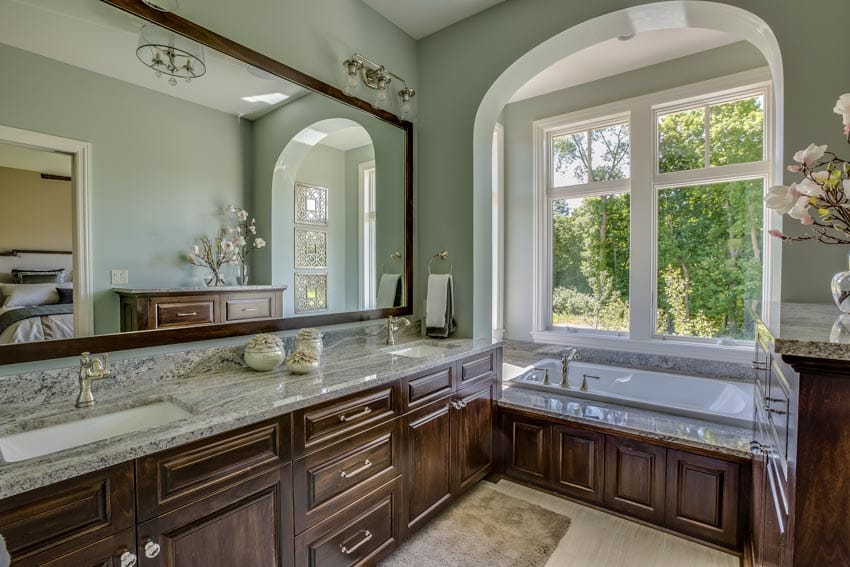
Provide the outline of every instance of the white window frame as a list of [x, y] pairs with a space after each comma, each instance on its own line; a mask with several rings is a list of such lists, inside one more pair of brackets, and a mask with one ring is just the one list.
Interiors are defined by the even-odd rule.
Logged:
[[492, 145], [492, 229], [493, 233], [492, 246], [492, 340], [501, 341], [504, 337], [504, 196], [505, 157], [504, 138], [504, 125], [497, 123], [494, 129]]
[[375, 201], [376, 177], [375, 160], [358, 164], [358, 249], [360, 261], [359, 270], [359, 308], [363, 310], [374, 309], [376, 302], [377, 287], [376, 226], [376, 205]]
[[[631, 352], [674, 355], [717, 360], [744, 362], [752, 358], [752, 343], [655, 335], [656, 261], [656, 222], [657, 190], [666, 187], [708, 183], [758, 177], [766, 178], [765, 190], [771, 186], [776, 175], [775, 126], [772, 86], [768, 68], [761, 68], [540, 120], [533, 122], [534, 197], [533, 239], [534, 255], [532, 281], [533, 293], [532, 337], [535, 342], [614, 349]], [[552, 285], [551, 198], [557, 195], [588, 196], [621, 192], [626, 184], [630, 190], [630, 322], [628, 335], [596, 330], [552, 327]], [[657, 174], [657, 114], [693, 107], [696, 99], [714, 102], [741, 98], [753, 92], [764, 96], [765, 160], [756, 164], [739, 164], [706, 168], [694, 171]], [[560, 188], [550, 188], [551, 134], [582, 130], [587, 123], [595, 126], [605, 120], [628, 115], [630, 124], [630, 179], [599, 182]], [[781, 219], [765, 208], [764, 217], [762, 305], [779, 299], [781, 255], [781, 242], [765, 235], [768, 229], [781, 229]]]

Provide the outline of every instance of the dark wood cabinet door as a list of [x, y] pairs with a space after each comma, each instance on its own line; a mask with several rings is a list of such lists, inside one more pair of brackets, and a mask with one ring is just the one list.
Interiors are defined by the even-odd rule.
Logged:
[[778, 483], [772, 464], [767, 460], [765, 464], [765, 491], [762, 544], [760, 552], [761, 567], [782, 567], [785, 563], [787, 532], [787, 517], [782, 509], [781, 496], [779, 492]]
[[572, 497], [598, 503], [603, 502], [604, 484], [604, 444], [605, 436], [601, 433], [578, 428], [560, 425], [555, 425], [552, 430], [553, 442], [552, 464], [554, 469], [553, 479], [556, 490]]
[[753, 456], [752, 465], [750, 527], [750, 538], [753, 556], [753, 562], [755, 567], [761, 566], [763, 563], [762, 557], [764, 541], [764, 527], [766, 496], [766, 476], [765, 460], [763, 455], [757, 454]]
[[667, 478], [666, 525], [674, 530], [733, 549], [741, 548], [738, 519], [739, 464], [671, 449], [667, 453]]
[[403, 510], [405, 530], [411, 530], [435, 513], [451, 499], [452, 439], [452, 410], [449, 398], [444, 398], [403, 417], [405, 461], [404, 505]]
[[536, 485], [548, 486], [550, 478], [551, 432], [551, 423], [512, 413], [505, 413], [503, 428], [507, 435], [507, 444], [504, 468], [507, 475]]
[[[99, 541], [45, 563], [39, 563], [40, 567], [121, 567], [123, 554], [135, 554], [136, 550], [135, 537], [135, 529], [131, 529]], [[13, 565], [18, 567], [18, 562]]]
[[453, 495], [459, 495], [484, 477], [492, 470], [494, 462], [494, 435], [493, 430], [495, 381], [490, 381], [479, 383], [460, 392], [456, 401], [456, 408], [453, 412], [454, 418], [453, 437], [456, 455], [453, 468], [452, 491]]
[[[292, 516], [290, 464], [243, 481], [230, 489], [157, 517], [138, 526], [138, 553], [140, 567], [228, 567], [237, 565], [241, 567], [282, 567], [291, 565], [293, 559], [291, 514]], [[150, 542], [160, 547], [157, 553], [152, 553]]]
[[610, 508], [641, 519], [658, 524], [663, 523], [665, 516], [664, 503], [665, 499], [666, 449], [655, 445], [636, 441], [607, 436], [605, 442], [606, 449], [604, 502]]
[[128, 462], [15, 496], [0, 501], [0, 530], [15, 566], [40, 565], [110, 537], [115, 533], [133, 527], [135, 514], [133, 498], [134, 484], [132, 463]]

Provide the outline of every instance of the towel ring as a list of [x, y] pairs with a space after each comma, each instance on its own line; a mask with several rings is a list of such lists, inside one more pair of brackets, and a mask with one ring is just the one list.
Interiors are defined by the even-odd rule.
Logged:
[[[402, 257], [401, 253], [398, 251], [396, 251], [389, 254], [390, 259], [397, 261], [400, 261]], [[384, 275], [386, 274], [385, 269], [385, 264], [382, 263], [381, 268], [381, 274]]]
[[[448, 256], [448, 250], [441, 250], [432, 256], [429, 261], [428, 267], [428, 271], [429, 275], [433, 275], [432, 266], [433, 261], [437, 259], [446, 260]], [[449, 271], [448, 273], [451, 274], [453, 273], [453, 264], [450, 264]]]

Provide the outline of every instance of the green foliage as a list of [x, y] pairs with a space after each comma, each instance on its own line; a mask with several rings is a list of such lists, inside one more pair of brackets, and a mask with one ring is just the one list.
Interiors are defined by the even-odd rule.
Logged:
[[[684, 336], [753, 338], [752, 323], [745, 319], [744, 301], [761, 297], [763, 183], [761, 179], [658, 190], [658, 266], [657, 333]], [[553, 323], [601, 329], [628, 330], [629, 264], [629, 194], [553, 201]], [[710, 111], [710, 165], [723, 165], [763, 159], [763, 109], [760, 97], [711, 106]], [[628, 174], [628, 132], [620, 127], [611, 127], [556, 139], [564, 143], [555, 145], [555, 167], [569, 167], [596, 180], [616, 179], [618, 174]], [[705, 117], [703, 108], [663, 116], [659, 122], [659, 171], [666, 172], [705, 167]], [[599, 162], [587, 156], [587, 134], [591, 137], [591, 153], [600, 155]], [[597, 173], [591, 165], [601, 167]]]

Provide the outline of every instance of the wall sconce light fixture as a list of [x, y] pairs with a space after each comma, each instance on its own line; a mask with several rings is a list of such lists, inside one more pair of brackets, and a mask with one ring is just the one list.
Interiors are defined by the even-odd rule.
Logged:
[[372, 103], [375, 108], [385, 108], [388, 101], [387, 91], [394, 78], [402, 83], [402, 88], [397, 91], [400, 103], [400, 109], [399, 116], [404, 119], [408, 118], [411, 112], [412, 100], [416, 93], [413, 89], [408, 86], [405, 80], [385, 67], [355, 52], [350, 58], [342, 62], [346, 73], [346, 85], [343, 91], [347, 96], [354, 96], [361, 83], [376, 91]]

